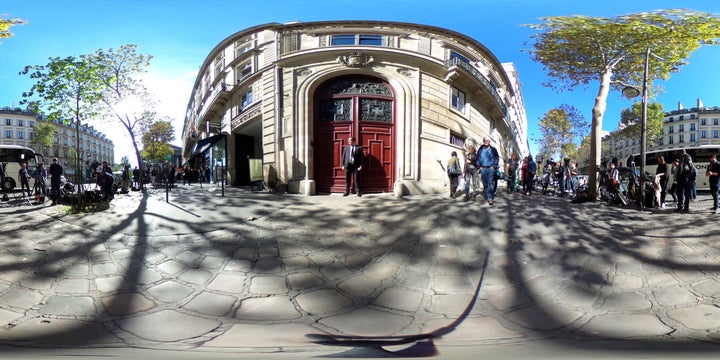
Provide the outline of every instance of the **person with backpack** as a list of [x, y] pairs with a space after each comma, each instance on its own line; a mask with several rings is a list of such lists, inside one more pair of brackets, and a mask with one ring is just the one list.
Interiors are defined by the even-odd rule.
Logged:
[[448, 161], [447, 166], [447, 173], [450, 180], [450, 197], [454, 198], [458, 186], [459, 178], [460, 174], [461, 176], [462, 171], [459, 160], [457, 156], [457, 151], [451, 151], [451, 157]]
[[675, 178], [677, 182], [677, 207], [676, 212], [690, 213], [689, 206], [691, 196], [692, 178], [694, 174], [693, 169], [692, 159], [683, 148], [681, 156], [677, 159], [679, 164], [676, 168]]

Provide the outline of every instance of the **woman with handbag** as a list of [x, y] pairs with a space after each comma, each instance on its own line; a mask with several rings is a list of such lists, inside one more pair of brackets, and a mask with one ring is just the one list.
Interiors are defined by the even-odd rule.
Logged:
[[448, 161], [447, 166], [447, 173], [450, 180], [450, 197], [454, 198], [456, 190], [458, 186], [458, 179], [462, 172], [460, 167], [459, 160], [455, 151], [451, 151], [451, 157]]

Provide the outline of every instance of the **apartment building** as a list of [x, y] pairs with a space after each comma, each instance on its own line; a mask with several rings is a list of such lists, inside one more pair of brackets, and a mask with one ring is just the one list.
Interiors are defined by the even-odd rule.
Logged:
[[[71, 175], [76, 174], [75, 153], [79, 154], [82, 165], [81, 171], [88, 172], [89, 164], [96, 160], [100, 162], [105, 161], [114, 164], [114, 144], [105, 135], [87, 124], [82, 124], [78, 130], [74, 122], [67, 123], [57, 120], [52, 122], [57, 128], [52, 147], [45, 149], [40, 149], [32, 143], [34, 127], [41, 122], [48, 121], [43, 115], [30, 111], [17, 108], [4, 107], [0, 109], [0, 144], [18, 145], [33, 148], [36, 153], [43, 155], [46, 166], [52, 158], [57, 157], [64, 168], [66, 174]], [[79, 129], [79, 145], [77, 138]]]
[[237, 32], [215, 46], [201, 66], [188, 103], [182, 134], [184, 158], [193, 166], [225, 169], [230, 185], [247, 185], [257, 174], [251, 173], [251, 163], [261, 163], [261, 178], [268, 189], [307, 194], [344, 192], [344, 176], [341, 166], [341, 150], [351, 135], [364, 149], [368, 160], [362, 171], [363, 192], [403, 194], [445, 192], [446, 175], [443, 166], [453, 150], [463, 157], [469, 146], [479, 147], [483, 136], [488, 135], [504, 160], [513, 152], [528, 154], [527, 122], [518, 73], [512, 64], [501, 63], [489, 49], [475, 39], [451, 30], [418, 24], [384, 21], [319, 21], [260, 25]]

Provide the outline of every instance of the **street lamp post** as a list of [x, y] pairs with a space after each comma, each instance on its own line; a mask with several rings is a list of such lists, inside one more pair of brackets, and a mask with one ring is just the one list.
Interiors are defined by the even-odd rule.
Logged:
[[652, 49], [648, 48], [646, 54], [644, 66], [643, 77], [642, 90], [640, 91], [636, 88], [632, 86], [626, 86], [622, 91], [623, 95], [628, 98], [634, 98], [641, 94], [641, 102], [642, 106], [641, 117], [640, 160], [640, 172], [639, 176], [640, 180], [640, 187], [638, 197], [638, 208], [642, 211], [644, 210], [645, 184], [646, 151], [647, 123], [647, 87], [649, 67], [649, 61]]
[[[664, 59], [652, 53], [651, 48], [647, 48], [644, 66], [642, 89], [640, 93], [637, 88], [630, 86], [626, 86], [621, 92], [628, 98], [633, 98], [641, 95], [642, 112], [641, 113], [641, 120], [640, 165], [640, 181], [639, 206], [640, 211], [644, 211], [645, 189], [646, 181], [645, 177], [647, 138], [647, 89], [649, 69], [649, 61], [651, 55], [664, 62]], [[675, 66], [669, 71], [674, 72], [679, 71]]]
[[646, 54], [643, 76], [643, 80], [641, 100], [642, 105], [641, 120], [641, 133], [640, 154], [641, 158], [640, 173], [640, 183], [639, 206], [639, 210], [644, 211], [645, 189], [646, 181], [645, 177], [646, 159], [647, 135], [647, 85], [649, 68], [650, 48], [648, 48]]

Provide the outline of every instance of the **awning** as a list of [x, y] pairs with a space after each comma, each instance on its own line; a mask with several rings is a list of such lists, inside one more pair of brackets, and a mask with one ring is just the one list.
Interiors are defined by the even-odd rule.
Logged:
[[226, 136], [222, 134], [218, 134], [198, 141], [190, 157], [191, 158], [201, 155], [208, 151], [213, 145]]

